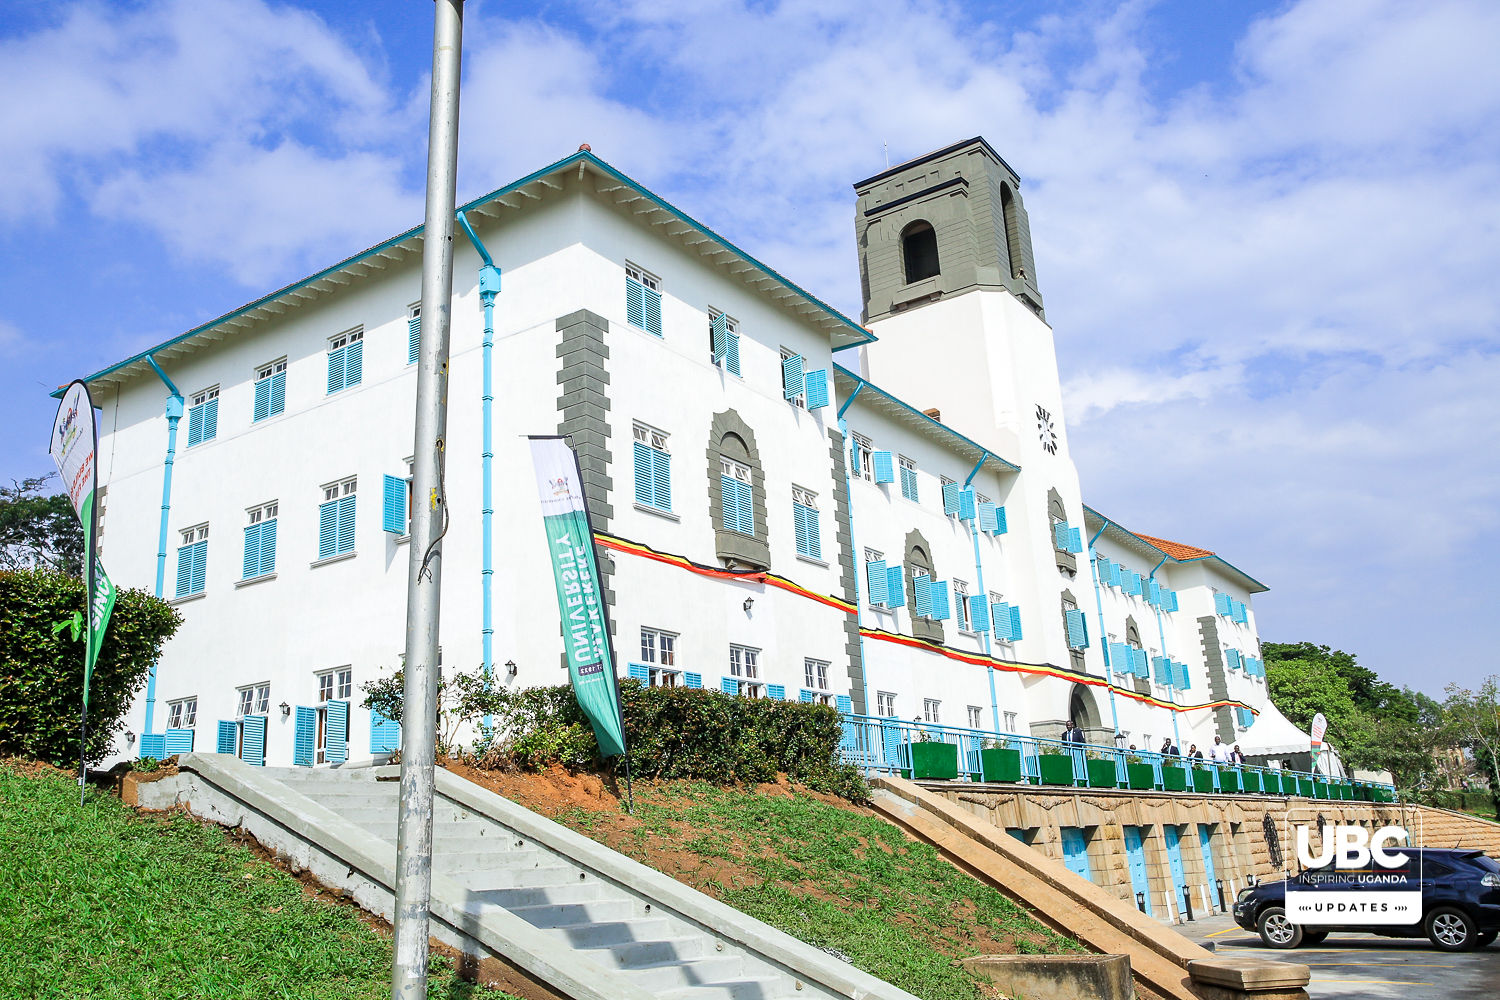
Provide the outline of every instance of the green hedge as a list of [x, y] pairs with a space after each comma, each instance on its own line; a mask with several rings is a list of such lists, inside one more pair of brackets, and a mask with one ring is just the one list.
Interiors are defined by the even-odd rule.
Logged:
[[1482, 812], [1494, 808], [1498, 797], [1494, 796], [1487, 790], [1442, 790], [1424, 789], [1404, 793], [1405, 797], [1422, 803], [1452, 810], [1475, 812]]
[[[17, 756], [44, 761], [63, 767], [76, 767], [79, 757], [79, 727], [83, 680], [83, 641], [73, 641], [70, 629], [53, 635], [53, 627], [84, 607], [83, 581], [50, 571], [28, 570], [0, 574], [0, 739], [0, 756]], [[165, 643], [182, 623], [179, 614], [165, 602], [139, 590], [120, 590], [90, 686], [88, 761], [95, 764], [108, 754], [112, 740], [123, 727], [125, 714]]]
[[[869, 792], [857, 767], [840, 759], [839, 744], [844, 735], [840, 715], [833, 707], [794, 702], [736, 697], [713, 691], [681, 688], [648, 688], [631, 679], [621, 683], [622, 709], [634, 777], [657, 779], [700, 779], [724, 784], [774, 781], [779, 773], [809, 787], [861, 801]], [[498, 693], [495, 715], [497, 739], [476, 749], [476, 756], [489, 765], [505, 763], [535, 771], [555, 762], [576, 770], [599, 767], [597, 742], [568, 685]]]

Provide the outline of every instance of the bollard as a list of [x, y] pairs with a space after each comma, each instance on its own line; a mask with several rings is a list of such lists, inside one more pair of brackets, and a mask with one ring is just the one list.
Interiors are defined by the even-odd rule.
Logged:
[[1228, 912], [1228, 908], [1226, 901], [1224, 883], [1223, 879], [1217, 879], [1217, 888], [1220, 910], [1224, 912]]
[[1183, 913], [1187, 921], [1194, 921], [1194, 917], [1191, 905], [1191, 895], [1187, 886], [1183, 886], [1182, 891]]

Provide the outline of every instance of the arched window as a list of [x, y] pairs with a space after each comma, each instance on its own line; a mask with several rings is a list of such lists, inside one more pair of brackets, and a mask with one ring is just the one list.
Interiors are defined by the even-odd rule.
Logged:
[[709, 436], [708, 465], [711, 503], [710, 512], [715, 534], [717, 555], [728, 565], [764, 569], [770, 566], [763, 472], [753, 431], [732, 409], [714, 416]]
[[[914, 611], [916, 606], [915, 579], [922, 574], [937, 579], [929, 543], [919, 531], [913, 530], [907, 534], [904, 559], [907, 593], [907, 608]], [[941, 622], [931, 619], [920, 617], [913, 613], [911, 619], [913, 634], [918, 638], [941, 642], [943, 638], [943, 628]]]
[[911, 223], [903, 230], [901, 238], [906, 279], [908, 284], [938, 275], [940, 271], [936, 233], [929, 223], [920, 220]]
[[1008, 185], [1001, 184], [1001, 200], [1004, 230], [1003, 236], [1004, 244], [1002, 248], [1008, 257], [1005, 263], [1006, 270], [1012, 278], [1021, 277], [1021, 263], [1018, 250], [1020, 234], [1013, 195]]

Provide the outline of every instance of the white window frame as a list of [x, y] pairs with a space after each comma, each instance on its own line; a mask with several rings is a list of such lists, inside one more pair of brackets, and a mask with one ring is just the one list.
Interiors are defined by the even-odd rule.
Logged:
[[939, 699], [923, 698], [923, 712], [922, 717], [923, 721], [929, 724], [940, 725], [940, 710], [941, 702]]
[[[654, 627], [642, 626], [641, 631], [641, 662], [649, 667], [659, 667], [664, 668], [675, 667], [676, 642], [681, 634]], [[648, 647], [648, 635], [651, 639]]]
[[180, 531], [181, 539], [181, 545], [185, 546], [208, 540], [209, 523], [206, 522]]
[[[633, 441], [646, 445], [649, 449], [660, 452], [670, 457], [671, 451], [669, 444], [670, 434], [642, 421], [634, 420], [632, 424]], [[669, 502], [668, 507], [661, 507], [656, 504], [653, 490], [652, 502], [642, 504], [637, 498], [634, 502], [639, 506], [648, 507], [652, 510], [668, 514], [672, 513]], [[633, 485], [631, 494], [634, 499]]]
[[1003, 716], [1004, 728], [1006, 733], [1014, 733], [1018, 725], [1018, 713], [1014, 711], [1004, 711]]
[[[898, 455], [898, 460], [900, 483], [900, 493], [902, 497], [910, 502], [916, 503], [920, 502], [920, 491], [917, 479], [917, 468], [914, 460], [904, 455]], [[907, 496], [905, 486], [908, 472], [909, 472], [912, 486], [912, 496]]]
[[967, 705], [968, 725], [970, 729], [978, 730], [983, 728], [983, 722], [982, 717], [983, 711], [981, 706]]
[[[743, 681], [756, 681], [760, 677], [758, 660], [761, 649], [740, 644], [731, 644], [729, 648], [729, 655], [730, 677]], [[741, 688], [745, 687], [742, 682]]]
[[[728, 351], [727, 344], [729, 337], [739, 337], [739, 329], [738, 320], [721, 310], [709, 307], [708, 312], [709, 322], [710, 360], [712, 365], [727, 374], [734, 375], [727, 368]], [[722, 315], [726, 321], [726, 351], [724, 356], [715, 361], [713, 357], [713, 334], [712, 329], [714, 320]], [[741, 361], [741, 373], [738, 377], [743, 379], [743, 355]]]
[[868, 482], [874, 482], [874, 475], [872, 467], [874, 449], [872, 440], [868, 437], [857, 432], [851, 432], [851, 444], [859, 466], [857, 476]]
[[323, 504], [347, 496], [357, 494], [357, 476], [354, 476], [325, 484], [322, 488], [323, 492]]
[[353, 343], [362, 341], [364, 331], [362, 326], [345, 331], [330, 338], [329, 343], [328, 354], [332, 352]]
[[270, 681], [241, 686], [237, 688], [237, 720], [253, 715], [269, 715], [270, 699]]
[[661, 281], [660, 277], [627, 260], [624, 265], [627, 278], [636, 280], [649, 290], [661, 293]]
[[168, 702], [168, 728], [176, 729], [185, 728], [194, 728], [196, 724], [197, 704], [197, 696], [193, 695]]
[[682, 672], [675, 669], [667, 669], [651, 666], [648, 670], [648, 686], [654, 688], [658, 687], [669, 688], [674, 688], [682, 686]]
[[968, 603], [968, 582], [954, 578], [952, 584], [957, 628], [964, 633], [975, 634], [970, 619]]
[[277, 374], [285, 373], [288, 365], [287, 358], [283, 357], [275, 361], [259, 366], [254, 380], [257, 384], [273, 377]]
[[[789, 399], [788, 402], [800, 409], [806, 409], [806, 391], [804, 385], [804, 391]], [[780, 347], [780, 358], [782, 362], [798, 355], [798, 352], [792, 350], [784, 346]]]
[[220, 385], [215, 385], [193, 394], [190, 409], [206, 404], [209, 401], [219, 398], [220, 392]]
[[894, 692], [877, 691], [876, 700], [877, 716], [885, 718], [895, 717], [896, 713], [895, 707], [896, 697]]

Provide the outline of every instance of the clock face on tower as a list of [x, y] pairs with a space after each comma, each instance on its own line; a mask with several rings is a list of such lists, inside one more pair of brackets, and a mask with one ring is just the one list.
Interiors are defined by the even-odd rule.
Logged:
[[1039, 404], [1036, 407], [1036, 416], [1040, 442], [1043, 448], [1050, 454], [1055, 455], [1057, 450], [1057, 437], [1049, 411]]

